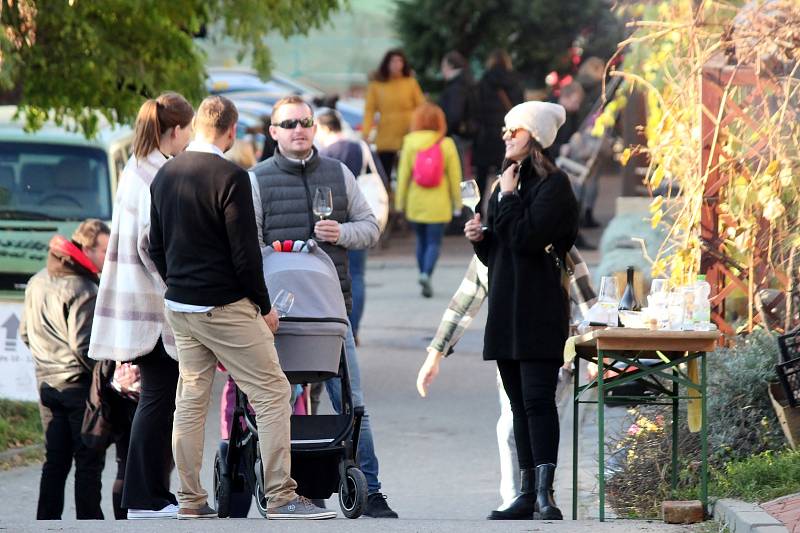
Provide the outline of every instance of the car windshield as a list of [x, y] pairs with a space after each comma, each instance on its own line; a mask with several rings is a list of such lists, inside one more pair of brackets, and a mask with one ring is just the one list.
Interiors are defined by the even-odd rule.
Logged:
[[111, 196], [108, 163], [106, 153], [98, 148], [56, 144], [13, 142], [0, 142], [0, 220], [82, 220], [86, 218], [97, 218], [108, 221], [111, 217]]

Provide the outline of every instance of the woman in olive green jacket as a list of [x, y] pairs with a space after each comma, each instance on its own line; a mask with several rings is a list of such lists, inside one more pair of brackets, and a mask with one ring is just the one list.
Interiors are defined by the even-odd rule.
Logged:
[[[396, 210], [404, 212], [407, 220], [413, 224], [417, 237], [416, 253], [419, 271], [419, 282], [422, 287], [422, 295], [430, 298], [433, 294], [430, 279], [439, 255], [445, 226], [461, 208], [460, 184], [462, 177], [460, 160], [455, 144], [451, 138], [445, 137], [446, 121], [442, 109], [431, 103], [424, 103], [415, 110], [412, 116], [411, 132], [404, 139], [398, 169], [398, 184], [396, 196]], [[432, 156], [432, 165], [442, 162], [441, 175], [428, 182], [414, 174], [422, 168], [418, 159], [419, 153], [438, 144], [440, 152]]]

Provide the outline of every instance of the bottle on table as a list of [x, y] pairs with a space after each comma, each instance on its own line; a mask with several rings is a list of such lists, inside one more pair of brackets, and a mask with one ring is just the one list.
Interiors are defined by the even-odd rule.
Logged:
[[709, 298], [711, 290], [710, 284], [706, 280], [706, 275], [698, 275], [697, 281], [694, 286], [694, 297], [692, 321], [693, 329], [697, 331], [708, 331], [712, 329], [710, 317], [710, 303]]
[[627, 266], [627, 284], [618, 305], [618, 310], [641, 311], [641, 305], [636, 295], [634, 285], [634, 266]]

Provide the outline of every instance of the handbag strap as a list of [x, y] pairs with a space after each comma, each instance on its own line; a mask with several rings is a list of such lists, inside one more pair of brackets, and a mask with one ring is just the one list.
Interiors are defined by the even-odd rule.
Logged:
[[370, 172], [376, 175], [380, 176], [374, 161], [371, 151], [365, 141], [361, 140], [359, 142], [362, 154], [362, 165], [360, 175], [366, 173], [367, 168], [369, 168]]

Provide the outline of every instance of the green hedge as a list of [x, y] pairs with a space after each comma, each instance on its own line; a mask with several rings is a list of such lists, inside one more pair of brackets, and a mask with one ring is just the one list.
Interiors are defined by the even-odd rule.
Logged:
[[0, 451], [36, 444], [43, 442], [43, 433], [37, 402], [23, 402], [0, 399]]

